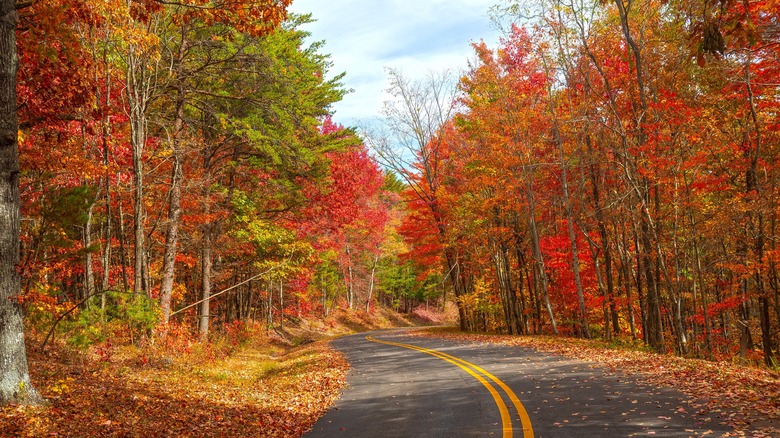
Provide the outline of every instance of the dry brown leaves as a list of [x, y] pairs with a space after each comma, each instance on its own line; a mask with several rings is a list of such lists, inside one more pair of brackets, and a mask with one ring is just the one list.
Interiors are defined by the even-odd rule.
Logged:
[[611, 371], [632, 375], [649, 383], [677, 388], [691, 398], [700, 413], [707, 413], [719, 417], [723, 423], [734, 427], [734, 436], [769, 437], [780, 437], [780, 375], [767, 370], [679, 357], [625, 349], [608, 348], [607, 344], [576, 339], [547, 336], [512, 336], [469, 334], [444, 330], [416, 331], [416, 335], [443, 337], [454, 340], [470, 342], [485, 342], [524, 347], [566, 357], [599, 363]]
[[285, 352], [281, 357], [270, 357], [268, 351], [248, 348], [226, 358], [209, 363], [193, 364], [179, 358], [161, 360], [133, 357], [103, 362], [58, 348], [44, 356], [33, 351], [29, 359], [33, 383], [48, 400], [50, 405], [37, 407], [8, 406], [0, 409], [0, 435], [19, 437], [61, 436], [70, 437], [178, 437], [182, 436], [213, 437], [229, 436], [298, 437], [308, 430], [333, 402], [344, 384], [348, 365], [342, 357], [322, 343], [314, 343]]

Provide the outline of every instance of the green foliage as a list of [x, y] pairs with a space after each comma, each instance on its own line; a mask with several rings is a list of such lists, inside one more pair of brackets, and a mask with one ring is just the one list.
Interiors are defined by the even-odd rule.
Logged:
[[314, 251], [309, 243], [298, 238], [295, 232], [272, 222], [260, 219], [251, 219], [243, 217], [244, 225], [234, 231], [235, 238], [245, 241], [252, 242], [256, 250], [256, 257], [255, 266], [262, 270], [271, 270], [268, 278], [285, 278], [297, 272], [303, 266], [307, 264]]
[[106, 319], [105, 311], [98, 306], [91, 306], [78, 313], [74, 321], [62, 327], [71, 333], [67, 339], [67, 343], [80, 349], [84, 349], [90, 346], [107, 340], [108, 334], [104, 322]]
[[398, 297], [409, 293], [415, 288], [416, 282], [416, 275], [413, 269], [413, 263], [409, 261], [400, 264], [397, 259], [387, 258], [381, 260], [379, 266], [379, 287], [386, 293]]
[[335, 260], [336, 254], [332, 250], [320, 256], [325, 260], [319, 263], [315, 272], [314, 281], [312, 286], [317, 292], [323, 296], [323, 305], [330, 309], [337, 301], [344, 287], [343, 280], [339, 271], [338, 266]]
[[88, 219], [87, 212], [90, 206], [94, 203], [96, 188], [88, 186], [78, 186], [70, 188], [63, 188], [50, 194], [48, 201], [42, 212], [45, 222], [65, 230], [75, 227], [81, 227], [85, 225]]
[[430, 273], [421, 277], [419, 269], [413, 261], [407, 260], [402, 262], [392, 256], [381, 260], [380, 261], [377, 275], [379, 288], [394, 298], [394, 303], [398, 303], [401, 298], [422, 302], [428, 299], [433, 299], [438, 297], [441, 292], [441, 279], [439, 275]]
[[[81, 233], [88, 220], [88, 212], [95, 200], [96, 188], [88, 186], [78, 186], [74, 187], [62, 187], [53, 189], [41, 199], [40, 222], [40, 235], [48, 245], [56, 247], [69, 247], [73, 245], [73, 240], [81, 239]], [[93, 251], [97, 248], [88, 248], [89, 251]]]
[[[66, 342], [75, 347], [82, 349], [110, 340], [116, 337], [129, 335], [131, 341], [135, 341], [145, 337], [161, 320], [161, 313], [158, 302], [149, 298], [145, 295], [125, 294], [109, 291], [106, 298], [106, 307], [102, 308], [99, 303], [100, 296], [96, 297], [88, 306], [73, 313], [59, 324], [58, 332], [66, 337]], [[51, 314], [50, 318], [38, 317], [38, 321], [50, 326], [57, 316]], [[72, 306], [69, 302], [66, 306], [59, 306], [55, 311], [59, 313], [67, 311]]]
[[406, 188], [406, 186], [397, 175], [395, 172], [390, 171], [386, 171], [384, 175], [385, 175], [385, 181], [382, 190], [399, 194]]
[[161, 311], [159, 307], [159, 303], [155, 300], [153, 300], [142, 294], [132, 295], [134, 297], [124, 304], [124, 313], [127, 321], [132, 331], [138, 333], [148, 332], [154, 328], [161, 320]]
[[341, 99], [346, 92], [341, 83], [342, 74], [328, 80], [324, 79], [332, 65], [327, 55], [318, 53], [322, 43], [305, 44], [309, 33], [299, 30], [300, 26], [311, 22], [311, 16], [291, 16], [282, 28], [270, 35], [260, 38], [251, 37], [234, 32], [220, 40], [221, 46], [219, 57], [240, 59], [241, 66], [234, 71], [220, 69], [214, 79], [211, 106], [219, 123], [215, 127], [229, 137], [247, 143], [248, 151], [237, 158], [248, 163], [252, 168], [261, 170], [264, 179], [258, 182], [271, 190], [258, 190], [252, 193], [258, 211], [279, 211], [305, 202], [300, 185], [302, 181], [326, 177], [328, 165], [322, 154], [329, 151], [343, 149], [355, 142], [355, 136], [321, 135], [320, 121], [328, 115], [330, 106]]

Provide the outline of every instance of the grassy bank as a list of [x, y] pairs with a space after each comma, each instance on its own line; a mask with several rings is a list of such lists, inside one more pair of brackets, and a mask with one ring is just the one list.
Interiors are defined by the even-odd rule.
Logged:
[[310, 428], [334, 401], [343, 386], [348, 366], [341, 355], [329, 349], [327, 340], [333, 336], [379, 328], [413, 325], [411, 321], [393, 312], [379, 311], [371, 314], [360, 312], [344, 312], [326, 319], [289, 321], [285, 326], [272, 329], [258, 325], [233, 325], [206, 342], [197, 342], [190, 333], [179, 333], [174, 326], [165, 334], [157, 333], [137, 346], [126, 342], [116, 345], [106, 342], [83, 348], [70, 347], [64, 340], [54, 340], [44, 351], [40, 350], [41, 335], [34, 333], [28, 336], [28, 357], [33, 384], [48, 401], [47, 405], [34, 407], [10, 406], [0, 408], [0, 436], [19, 437], [62, 436], [71, 437], [149, 437], [168, 436], [217, 437], [228, 436], [297, 437]]

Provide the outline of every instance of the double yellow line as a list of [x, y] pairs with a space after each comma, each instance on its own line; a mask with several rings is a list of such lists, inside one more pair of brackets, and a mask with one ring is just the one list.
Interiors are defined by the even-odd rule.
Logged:
[[380, 340], [366, 335], [367, 340], [377, 343], [405, 348], [425, 353], [439, 358], [445, 361], [457, 366], [472, 376], [482, 384], [489, 392], [493, 398], [500, 412], [502, 423], [503, 438], [509, 438], [513, 437], [513, 430], [511, 417], [507, 406], [500, 394], [496, 389], [486, 378], [490, 380], [503, 390], [509, 398], [517, 411], [520, 418], [524, 438], [533, 438], [534, 434], [528, 414], [524, 407], [516, 395], [506, 384], [496, 377], [479, 366], [443, 352], [413, 345]]

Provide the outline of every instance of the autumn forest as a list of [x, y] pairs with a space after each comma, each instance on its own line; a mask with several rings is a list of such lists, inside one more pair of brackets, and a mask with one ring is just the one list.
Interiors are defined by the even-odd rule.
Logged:
[[[489, 12], [504, 34], [497, 48], [476, 41], [468, 70], [411, 78], [390, 67], [384, 117], [355, 127], [342, 126], [330, 107], [348, 93], [323, 44], [304, 29], [314, 17], [287, 13], [290, 0], [91, 0], [40, 0], [27, 3], [3, 1], [3, 17], [18, 15], [16, 24], [4, 17], [1, 51], [15, 38], [18, 67], [6, 52], [0, 61], [6, 95], [15, 91], [17, 126], [2, 125], [2, 254], [0, 358], [15, 357], [16, 316], [23, 314], [25, 331], [46, 342], [52, 337], [81, 348], [172, 336], [206, 340], [250, 323], [277, 327], [342, 311], [369, 314], [382, 307], [409, 314], [418, 308], [452, 309], [461, 330], [522, 335], [544, 334], [634, 343], [661, 353], [777, 369], [780, 338], [780, 23], [778, 0], [623, 0], [592, 2], [571, 0], [503, 1]], [[12, 211], [9, 183], [18, 183], [18, 218]], [[16, 390], [2, 382], [0, 401], [15, 399]]]

